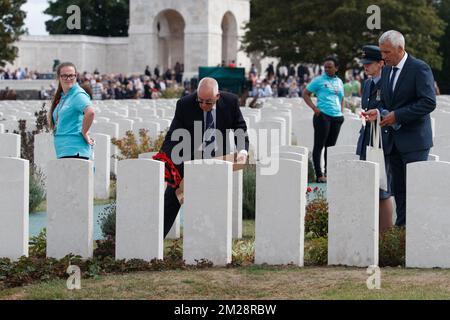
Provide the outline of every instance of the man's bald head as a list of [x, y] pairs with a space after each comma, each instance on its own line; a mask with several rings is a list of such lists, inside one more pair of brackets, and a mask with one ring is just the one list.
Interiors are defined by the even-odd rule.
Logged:
[[216, 80], [212, 78], [203, 78], [199, 83], [197, 93], [199, 104], [201, 109], [205, 111], [210, 111], [220, 96], [218, 84]]

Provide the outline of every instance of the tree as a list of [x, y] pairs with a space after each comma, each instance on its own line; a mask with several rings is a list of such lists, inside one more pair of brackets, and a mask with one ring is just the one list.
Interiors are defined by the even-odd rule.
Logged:
[[0, 67], [5, 67], [6, 62], [13, 63], [18, 53], [17, 47], [13, 46], [14, 42], [18, 41], [20, 35], [24, 34], [26, 30], [23, 28], [26, 15], [26, 13], [20, 9], [22, 5], [26, 3], [26, 0], [0, 0]]
[[[78, 34], [108, 37], [125, 37], [128, 35], [129, 15], [129, 0], [49, 0], [49, 7], [43, 12], [53, 17], [52, 19], [45, 22], [47, 31], [51, 34]], [[73, 5], [79, 6], [81, 13], [80, 17], [81, 21], [81, 29], [69, 29], [67, 26], [67, 21], [72, 15], [72, 13], [67, 13], [67, 8]]]
[[447, 24], [444, 35], [441, 37], [440, 42], [439, 51], [443, 59], [443, 64], [441, 70], [435, 69], [434, 73], [442, 94], [450, 94], [450, 0], [441, 0], [436, 2], [438, 13], [441, 19], [448, 23]]
[[266, 56], [279, 57], [282, 61], [295, 63], [302, 62], [321, 63], [327, 55], [337, 54], [341, 66], [339, 74], [343, 76], [346, 69], [357, 65], [355, 58], [360, 56], [362, 46], [366, 44], [377, 44], [379, 36], [386, 30], [395, 29], [404, 33], [408, 52], [426, 61], [436, 69], [440, 69], [442, 65], [442, 59], [438, 53], [439, 39], [443, 33], [445, 23], [438, 17], [436, 9], [429, 0], [380, 0], [376, 3], [381, 9], [381, 30], [368, 30], [367, 21], [370, 15], [366, 13], [369, 6], [373, 4], [373, 0], [278, 0], [276, 6], [271, 5], [271, 0], [251, 0], [252, 16], [246, 27], [246, 33], [243, 40], [243, 49], [247, 52], [261, 52]]

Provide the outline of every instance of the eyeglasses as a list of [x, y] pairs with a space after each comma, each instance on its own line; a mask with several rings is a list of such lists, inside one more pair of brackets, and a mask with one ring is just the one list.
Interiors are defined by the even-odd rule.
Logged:
[[76, 74], [63, 74], [59, 76], [62, 78], [60, 79], [67, 80], [74, 80], [76, 78]]
[[203, 105], [211, 106], [215, 104], [217, 102], [215, 101], [212, 102], [203, 100], [197, 99], [197, 101], [200, 105], [205, 104]]

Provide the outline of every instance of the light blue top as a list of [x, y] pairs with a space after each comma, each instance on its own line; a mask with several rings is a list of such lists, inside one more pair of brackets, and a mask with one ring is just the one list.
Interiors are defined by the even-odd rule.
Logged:
[[65, 96], [62, 92], [60, 101], [52, 114], [55, 125], [54, 144], [57, 158], [72, 156], [77, 156], [92, 158], [91, 155], [92, 154], [91, 147], [85, 140], [82, 134], [82, 127], [84, 112], [85, 108], [91, 105], [91, 101], [89, 95], [76, 83]]
[[344, 86], [342, 80], [336, 76], [330, 78], [325, 72], [324, 74], [315, 78], [310, 82], [306, 88], [310, 92], [315, 93], [317, 97], [317, 106], [321, 112], [329, 116], [335, 117], [342, 116], [341, 106], [342, 100], [344, 96]]

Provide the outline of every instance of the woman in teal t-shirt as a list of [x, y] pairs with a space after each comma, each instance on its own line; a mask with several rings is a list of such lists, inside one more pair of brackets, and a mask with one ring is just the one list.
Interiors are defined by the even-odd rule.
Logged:
[[91, 105], [91, 100], [88, 94], [77, 84], [77, 74], [75, 65], [69, 62], [65, 62], [58, 66], [57, 71], [57, 75], [59, 83], [58, 88], [53, 98], [49, 114], [49, 126], [54, 135], [54, 144], [57, 158], [78, 158], [87, 160], [92, 158], [92, 147], [94, 143], [89, 135], [89, 131], [94, 119], [94, 111]]
[[[343, 113], [344, 107], [344, 86], [342, 80], [336, 75], [339, 66], [337, 60], [333, 57], [327, 57], [324, 62], [325, 74], [315, 78], [306, 88], [303, 93], [303, 97], [305, 102], [314, 112], [313, 120], [314, 134], [313, 161], [317, 182], [326, 182], [327, 158], [327, 147], [334, 146], [337, 141], [341, 127], [344, 121]], [[325, 147], [325, 172], [323, 173], [321, 169], [321, 153]], [[311, 98], [312, 93], [316, 94], [317, 98], [317, 107], [313, 102]]]

